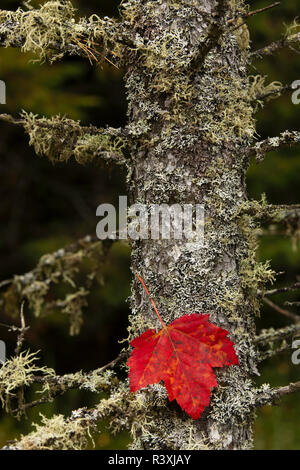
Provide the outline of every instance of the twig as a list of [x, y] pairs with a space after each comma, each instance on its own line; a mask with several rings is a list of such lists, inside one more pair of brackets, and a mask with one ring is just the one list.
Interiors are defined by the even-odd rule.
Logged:
[[285, 93], [293, 90], [291, 83], [290, 85], [286, 85], [276, 90], [269, 91], [256, 96], [255, 99], [256, 100], [261, 101], [265, 100], [269, 98], [275, 98], [281, 96]]
[[61, 390], [58, 392], [50, 396], [44, 397], [38, 400], [32, 401], [34, 402], [27, 403], [11, 411], [12, 415], [19, 416], [21, 412], [22, 414], [27, 410], [39, 405], [48, 403], [53, 401], [53, 399], [60, 395], [61, 395], [65, 392]]
[[262, 387], [257, 393], [255, 401], [255, 406], [258, 407], [274, 403], [275, 402], [283, 397], [292, 393], [300, 392], [300, 381], [295, 383], [291, 383], [288, 385], [270, 389]]
[[[252, 16], [256, 15], [271, 9], [280, 5], [280, 2], [276, 2], [266, 7], [246, 13], [239, 18], [241, 18], [246, 20]], [[229, 31], [232, 32], [244, 25], [246, 24], [246, 21], [244, 21], [236, 26]], [[236, 18], [231, 18], [233, 19], [229, 20], [227, 24], [229, 25], [235, 22], [236, 20]]]
[[254, 15], [259, 14], [266, 11], [274, 8], [280, 5], [280, 3], [279, 1], [263, 8], [252, 11], [247, 14], [247, 17], [250, 17]]
[[261, 204], [254, 200], [249, 202], [247, 206], [241, 208], [238, 214], [241, 215], [245, 214], [250, 215], [254, 218], [262, 222], [271, 223], [284, 223], [293, 224], [298, 221], [300, 221], [300, 204], [275, 205], [269, 204]]
[[[35, 120], [36, 125], [41, 128], [57, 130], [55, 129], [62, 129], [67, 131], [70, 127], [70, 123], [74, 125], [74, 130], [78, 132], [79, 135], [83, 135], [87, 134], [92, 135], [100, 135], [107, 134], [113, 137], [127, 137], [128, 133], [125, 129], [108, 127], [104, 128], [99, 128], [93, 125], [85, 126], [78, 126], [76, 121], [71, 120], [65, 121], [62, 119], [59, 121], [54, 122], [46, 118], [42, 117]], [[3, 113], [4, 114], [0, 114], [0, 120], [17, 125], [23, 126], [27, 121], [23, 118], [15, 118], [11, 115]]]
[[283, 309], [276, 304], [274, 303], [270, 300], [266, 298], [262, 298], [263, 302], [268, 305], [275, 310], [281, 314], [287, 317], [292, 319], [295, 323], [300, 322], [300, 316], [297, 315], [287, 310]]
[[255, 59], [256, 58], [260, 58], [264, 56], [268, 56], [271, 55], [278, 50], [287, 47], [291, 47], [291, 45], [300, 41], [300, 33], [298, 33], [291, 36], [289, 36], [285, 37], [280, 40], [274, 42], [258, 50], [254, 51], [249, 56]]
[[295, 383], [290, 383], [289, 385], [285, 386], [279, 387], [274, 391], [276, 396], [279, 398], [286, 395], [293, 393], [299, 392], [300, 390], [300, 381], [299, 381]]
[[[242, 14], [242, 18], [248, 18], [257, 14], [264, 12], [280, 5], [280, 2], [276, 2], [272, 4], [263, 8], [255, 10], [248, 12], [243, 15]], [[229, 25], [235, 22], [237, 18], [233, 18], [229, 20], [227, 24]], [[239, 26], [241, 26], [240, 24]]]
[[[124, 40], [129, 39], [130, 33], [126, 35], [122, 27], [120, 22], [116, 19], [106, 17], [97, 21], [91, 21], [87, 18], [80, 18], [77, 24], [72, 18], [63, 19], [63, 17], [57, 19], [61, 27], [61, 35], [63, 39], [55, 35], [57, 24], [53, 25], [48, 21], [45, 28], [45, 14], [40, 6], [40, 8], [24, 11], [19, 8], [16, 12], [1, 10], [0, 37], [0, 47], [4, 47], [8, 46], [21, 48], [26, 52], [30, 51], [39, 54], [41, 59], [49, 58], [52, 62], [61, 58], [67, 54], [72, 56], [76, 55], [90, 58], [92, 55], [92, 51], [82, 47], [82, 39], [88, 43], [97, 37], [102, 47], [103, 56], [107, 51], [107, 44], [104, 38], [110, 37], [112, 44], [123, 44]], [[30, 31], [25, 27], [30, 19], [35, 21], [35, 26], [34, 30]]]
[[[87, 159], [81, 159], [81, 155], [88, 155], [92, 158], [100, 158], [109, 163], [113, 162], [118, 165], [124, 165], [126, 161], [123, 150], [131, 139], [127, 137], [129, 133], [129, 129], [119, 129], [108, 127], [98, 128], [92, 125], [88, 126], [81, 126], [79, 122], [62, 116], [54, 116], [50, 119], [43, 117], [37, 117], [31, 113], [21, 112], [21, 118], [16, 119], [10, 115], [4, 114], [0, 114], [0, 119], [13, 124], [21, 126], [30, 137], [30, 144], [34, 147], [37, 154], [46, 156], [51, 160], [57, 161], [61, 160], [66, 161], [73, 157], [80, 163], [84, 164]], [[41, 147], [36, 145], [36, 139], [31, 136], [44, 129], [51, 137], [52, 142], [61, 142], [61, 148], [58, 149], [57, 144]], [[99, 144], [95, 143], [94, 136], [106, 136]]]
[[267, 344], [271, 342], [282, 340], [297, 334], [300, 333], [300, 322], [297, 322], [296, 324], [285, 327], [284, 328], [276, 329], [271, 328], [266, 330], [262, 330], [260, 334], [255, 337], [254, 342], [256, 344], [262, 345]]
[[[22, 275], [16, 275], [14, 279], [5, 280], [0, 283], [0, 287], [3, 286], [16, 282], [20, 282], [23, 287], [27, 286], [36, 280], [38, 280], [39, 271], [43, 265], [43, 261], [47, 256], [51, 256], [51, 260], [57, 260], [62, 261], [77, 253], [82, 251], [86, 252], [93, 247], [93, 245], [100, 242], [96, 235], [86, 235], [86, 236], [52, 253], [43, 255], [40, 259], [36, 267], [32, 270]], [[104, 255], [106, 255], [111, 246], [113, 241], [109, 239], [101, 242], [103, 246]], [[14, 326], [4, 325], [10, 328], [14, 331], [18, 330], [19, 328]]]
[[[129, 354], [128, 352], [121, 352], [118, 357], [113, 360], [109, 363], [99, 368], [82, 375], [77, 382], [73, 381], [72, 386], [67, 389], [77, 388], [81, 385], [93, 375], [100, 375], [104, 371], [109, 368], [113, 368], [115, 366], [125, 358], [127, 358]], [[60, 376], [56, 375], [57, 376], [35, 376], [33, 379], [33, 383], [37, 383], [42, 384], [49, 383], [55, 385], [59, 385], [63, 387], [68, 387], [69, 380], [70, 378], [70, 374]]]
[[2, 322], [0, 322], [0, 326], [7, 328], [11, 331], [15, 331], [19, 329], [19, 328], [13, 325], [6, 324]]
[[253, 146], [249, 148], [249, 155], [255, 155], [257, 161], [262, 161], [267, 153], [287, 146], [291, 146], [296, 144], [300, 144], [300, 131], [285, 131], [278, 136], [270, 137], [262, 141], [258, 142]]
[[278, 347], [273, 348], [265, 351], [262, 351], [259, 353], [258, 360], [260, 362], [264, 361], [273, 357], [276, 355], [284, 353], [292, 349], [292, 344], [290, 344], [284, 341], [282, 345]]
[[18, 332], [17, 343], [15, 350], [15, 356], [19, 355], [22, 345], [24, 341], [25, 335], [27, 331], [30, 327], [26, 327], [25, 323], [24, 314], [24, 302], [25, 304], [24, 300], [21, 305], [20, 313], [21, 327], [18, 327], [14, 325], [10, 325], [5, 323], [0, 322], [0, 326], [7, 328], [10, 331], [14, 332]]
[[4, 280], [0, 282], [0, 288], [1, 288], [7, 285], [12, 283], [13, 281], [13, 279], [7, 279], [9, 280]]
[[15, 355], [18, 356], [21, 350], [24, 340], [26, 332], [29, 328], [30, 327], [26, 327], [24, 315], [24, 307], [25, 301], [23, 301], [21, 305], [20, 313], [21, 327], [19, 330], [20, 332], [17, 339], [17, 344], [15, 350]]
[[285, 304], [283, 305], [291, 306], [300, 307], [300, 302], [298, 301], [287, 301], [283, 303]]
[[264, 297], [268, 296], [267, 297], [275, 295], [282, 293], [289, 292], [291, 291], [300, 289], [300, 282], [298, 282], [294, 284], [293, 285], [269, 290], [264, 292], [262, 291], [258, 291], [258, 296], [260, 297], [264, 296]]
[[[100, 368], [90, 372], [86, 374], [83, 374], [76, 379], [72, 378], [72, 374], [68, 374], [61, 376], [37, 376], [33, 377], [31, 383], [35, 383], [44, 385], [47, 384], [59, 387], [54, 393], [50, 391], [49, 395], [36, 400], [29, 403], [26, 403], [18, 408], [14, 409], [11, 413], [19, 415], [18, 414], [23, 412], [30, 408], [43, 404], [51, 402], [57, 397], [69, 391], [74, 389], [79, 388], [93, 376], [99, 375], [108, 368], [112, 368], [118, 364], [121, 360], [128, 357], [129, 353], [124, 351], [116, 358], [109, 363], [105, 365]], [[106, 390], [107, 384], [103, 384], [102, 390]]]
[[[77, 431], [85, 432], [89, 436], [89, 430], [94, 429], [98, 421], [111, 416], [121, 417], [124, 422], [128, 419], [128, 406], [125, 405], [131, 400], [131, 395], [129, 391], [120, 389], [115, 395], [106, 399], [102, 399], [98, 405], [93, 408], [89, 409], [85, 407], [79, 409], [73, 410], [70, 416], [64, 419], [65, 433], [72, 441], [72, 449], [74, 449], [73, 443], [76, 436]], [[50, 437], [48, 432], [42, 432], [47, 430], [47, 423], [43, 428], [31, 433], [27, 436], [23, 436], [19, 441], [10, 441], [0, 450], [28, 450], [28, 441], [30, 441], [30, 450], [44, 450], [56, 444], [56, 448], [66, 448], [61, 445], [65, 435], [55, 435], [52, 430]], [[68, 426], [74, 422], [79, 424], [76, 427], [76, 434], [74, 431], [74, 426]], [[135, 415], [139, 413], [138, 407], [132, 411]]]

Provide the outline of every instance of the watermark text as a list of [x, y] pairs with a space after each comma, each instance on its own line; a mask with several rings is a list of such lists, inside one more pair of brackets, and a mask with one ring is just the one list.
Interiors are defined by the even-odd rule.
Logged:
[[291, 86], [293, 90], [295, 90], [292, 95], [292, 103], [296, 105], [300, 104], [300, 80], [295, 80], [292, 84]]
[[[198, 204], [175, 204], [171, 205], [163, 204], [146, 204], [138, 203], [128, 206], [127, 200], [127, 196], [120, 196], [118, 212], [112, 204], [102, 204], [97, 207], [96, 215], [102, 219], [97, 223], [96, 231], [97, 237], [102, 240], [109, 239], [120, 239], [145, 240], [149, 239], [156, 240], [184, 240], [190, 245], [189, 249], [198, 248], [204, 245], [204, 220], [205, 216], [204, 205]], [[119, 222], [117, 231], [117, 218]]]
[[0, 104], [6, 104], [6, 85], [4, 81], [0, 80]]

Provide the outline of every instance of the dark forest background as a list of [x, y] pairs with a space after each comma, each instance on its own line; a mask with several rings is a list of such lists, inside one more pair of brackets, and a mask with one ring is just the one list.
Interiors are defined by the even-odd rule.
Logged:
[[[126, 195], [125, 173], [94, 163], [84, 167], [74, 162], [53, 165], [45, 158], [38, 158], [28, 144], [28, 138], [21, 129], [0, 122], [0, 280], [31, 270], [43, 254], [56, 250], [89, 233], [94, 234], [97, 222], [96, 207], [103, 202], [117, 204], [119, 195]], [[5, 81], [7, 86], [7, 105], [0, 105], [0, 112], [18, 115], [22, 109], [46, 116], [64, 114], [85, 124], [121, 126], [126, 122], [126, 104], [123, 71], [108, 64], [91, 66], [86, 59], [68, 58], [51, 66], [31, 61], [33, 56], [11, 49], [0, 49], [0, 79]], [[59, 313], [43, 318], [33, 318], [25, 306], [26, 319], [31, 326], [25, 346], [34, 351], [40, 350], [41, 361], [54, 369], [60, 374], [81, 370], [88, 371], [105, 364], [116, 357], [122, 346], [119, 341], [126, 337], [126, 328], [129, 309], [126, 300], [129, 296], [131, 276], [129, 268], [130, 250], [124, 243], [114, 243], [104, 267], [103, 287], [93, 290], [84, 313], [84, 322], [80, 335], [69, 337], [67, 320]], [[269, 203], [299, 203], [300, 169], [299, 150], [287, 149], [282, 152], [268, 154], [264, 162], [258, 165], [253, 161], [248, 177], [249, 198], [259, 199], [264, 192]], [[259, 410], [255, 433], [255, 448], [260, 449], [300, 449], [300, 406], [299, 395], [284, 398], [280, 407], [265, 407]], [[40, 421], [39, 412], [47, 416], [60, 413], [69, 414], [71, 410], [87, 404], [91, 406], [99, 400], [99, 395], [81, 391], [72, 391], [53, 402], [28, 411], [28, 419], [16, 420], [4, 414], [0, 415], [0, 445], [32, 429], [30, 423]], [[278, 279], [278, 285], [294, 282], [299, 274], [300, 253], [299, 244], [284, 235], [262, 235], [259, 255], [262, 260], [272, 260], [272, 267], [278, 272], [283, 272]], [[292, 21], [298, 15], [297, 0], [284, 0], [279, 7], [249, 20], [253, 49], [280, 38], [284, 31], [284, 24]], [[293, 105], [289, 94], [268, 103], [257, 115], [259, 137], [275, 136], [286, 129], [299, 130], [300, 105]], [[268, 75], [268, 81], [280, 81], [287, 84], [300, 79], [299, 55], [294, 51], [285, 50], [275, 56], [256, 62], [249, 70], [250, 74]], [[291, 364], [291, 352], [263, 363], [260, 376], [256, 379], [258, 385], [268, 382], [273, 386], [280, 386], [299, 379], [300, 366]], [[81, 15], [118, 15], [118, 0], [79, 0], [73, 2]], [[129, 438], [126, 433], [113, 437], [108, 429], [106, 422], [99, 425], [103, 432], [95, 437], [96, 449], [125, 449]], [[289, 323], [283, 317], [263, 305], [261, 317], [257, 322], [259, 328], [280, 327]], [[13, 353], [15, 346], [15, 335], [0, 327], [0, 338], [6, 341], [9, 355]], [[1, 0], [1, 8], [14, 10], [23, 4], [13, 0]], [[271, 3], [266, 1], [252, 1], [251, 10]], [[275, 300], [282, 303], [286, 298], [279, 295]], [[7, 321], [2, 312], [0, 307], [0, 321]], [[32, 1], [32, 5], [37, 6], [39, 2]]]

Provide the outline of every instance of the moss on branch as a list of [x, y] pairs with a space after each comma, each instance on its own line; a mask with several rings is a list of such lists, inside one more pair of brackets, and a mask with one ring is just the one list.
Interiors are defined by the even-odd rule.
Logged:
[[[22, 300], [26, 299], [35, 316], [48, 315], [58, 310], [67, 316], [70, 324], [70, 334], [74, 335], [79, 333], [82, 322], [83, 309], [86, 305], [86, 299], [90, 292], [94, 281], [101, 285], [103, 280], [101, 267], [105, 261], [108, 244], [90, 237], [86, 237], [78, 242], [50, 254], [45, 254], [39, 261], [36, 267], [31, 271], [23, 275], [15, 275], [0, 296], [0, 304], [5, 314], [14, 318], [19, 310], [19, 305]], [[64, 299], [58, 298], [54, 288], [58, 283], [65, 286], [67, 292]], [[85, 274], [82, 278], [81, 272]]]
[[65, 417], [62, 415], [57, 415], [49, 419], [42, 416], [42, 422], [34, 425], [36, 429], [26, 436], [22, 436], [20, 440], [12, 443], [2, 449], [5, 450], [79, 450], [87, 447], [87, 444], [92, 441], [92, 432], [96, 430], [96, 424], [104, 418], [109, 418], [109, 426], [113, 432], [117, 432], [123, 429], [127, 429], [131, 426], [136, 427], [136, 432], [139, 432], [144, 419], [150, 420], [151, 410], [147, 405], [147, 399], [143, 392], [136, 394], [130, 394], [127, 383], [119, 385], [108, 399], [101, 400], [97, 406], [91, 409], [83, 408], [73, 411], [70, 417]]
[[46, 377], [51, 377], [55, 375], [54, 371], [44, 366], [42, 367], [36, 366], [35, 362], [37, 359], [37, 353], [30, 353], [29, 351], [25, 351], [20, 354], [6, 361], [0, 368], [0, 401], [7, 411], [11, 411], [11, 404], [12, 400], [17, 399], [19, 408], [23, 405], [24, 399], [23, 388], [33, 383], [35, 374], [42, 374]]
[[33, 52], [42, 60], [48, 60], [52, 62], [63, 57], [65, 54], [87, 56], [92, 60], [103, 61], [108, 52], [113, 49], [115, 58], [122, 56], [121, 29], [117, 21], [109, 18], [100, 19], [97, 15], [93, 15], [89, 18], [82, 18], [76, 23], [76, 11], [69, 0], [52, 0], [47, 2], [38, 9], [33, 9], [25, 11], [20, 8], [16, 11], [0, 11], [0, 45], [8, 47], [21, 47], [24, 52]]
[[53, 162], [64, 162], [69, 160], [73, 156], [79, 164], [85, 164], [95, 159], [99, 159], [109, 162], [113, 162], [117, 164], [125, 164], [125, 159], [123, 151], [126, 147], [127, 141], [125, 133], [122, 129], [107, 128], [99, 129], [94, 126], [81, 126], [79, 121], [75, 121], [61, 116], [55, 116], [49, 119], [44, 117], [39, 118], [37, 115], [23, 111], [21, 115], [21, 119], [15, 119], [8, 115], [0, 115], [0, 119], [9, 122], [22, 126], [28, 134], [30, 138], [30, 145], [32, 145], [37, 155], [45, 155]]

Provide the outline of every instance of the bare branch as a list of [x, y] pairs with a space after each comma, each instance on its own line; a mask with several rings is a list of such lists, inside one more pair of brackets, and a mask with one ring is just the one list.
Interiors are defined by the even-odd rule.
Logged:
[[51, 396], [46, 396], [32, 402], [24, 404], [17, 408], [13, 410], [11, 410], [11, 415], [15, 417], [19, 417], [23, 415], [26, 415], [27, 410], [40, 405], [52, 402], [55, 398], [63, 394], [65, 392], [61, 390], [61, 391], [56, 393]]
[[76, 11], [69, 1], [59, 1], [49, 1], [37, 9], [31, 9], [25, 12], [20, 8], [16, 11], [0, 11], [0, 46], [20, 47], [25, 52], [29, 51], [35, 53], [42, 59], [53, 61], [62, 57], [66, 54], [73, 55], [86, 56], [92, 61], [104, 60], [107, 52], [114, 48], [114, 56], [121, 57], [120, 48], [122, 41], [121, 25], [115, 20], [108, 18], [101, 19], [95, 15], [88, 18], [81, 18], [77, 23], [75, 19]]
[[299, 392], [300, 390], [300, 381], [299, 381], [295, 383], [290, 383], [289, 385], [280, 387], [273, 389], [273, 391], [275, 398], [280, 398], [289, 394]]
[[289, 385], [275, 388], [270, 388], [265, 385], [260, 388], [256, 393], [255, 402], [255, 406], [258, 407], [264, 406], [270, 404], [272, 404], [283, 397], [290, 394], [295, 393], [300, 391], [300, 381], [295, 383], [290, 383]]
[[274, 8], [280, 5], [280, 3], [279, 1], [272, 4], [262, 8], [252, 11], [248, 12], [246, 16], [248, 17], [248, 18]]
[[270, 137], [264, 140], [257, 143], [249, 149], [249, 155], [255, 155], [257, 161], [262, 161], [268, 152], [278, 150], [287, 146], [291, 146], [300, 143], [300, 131], [286, 131], [275, 137]]
[[267, 297], [275, 295], [282, 293], [289, 292], [291, 291], [300, 289], [300, 282], [298, 282], [294, 284], [293, 285], [279, 288], [269, 290], [264, 292], [262, 291], [258, 291], [258, 295], [261, 297]]
[[8, 279], [0, 282], [0, 288], [5, 287], [7, 285], [11, 284], [13, 280], [14, 279]]
[[283, 309], [276, 304], [270, 300], [266, 298], [263, 298], [263, 302], [275, 310], [279, 313], [291, 319], [295, 322], [300, 322], [300, 316], [297, 315], [285, 309]]
[[262, 345], [286, 339], [300, 333], [300, 322], [297, 323], [280, 329], [276, 329], [270, 328], [271, 329], [262, 330], [260, 334], [255, 338], [254, 342], [259, 345]]
[[[18, 327], [14, 325], [10, 325], [0, 322], [0, 326], [7, 328], [8, 328], [9, 331], [18, 332], [17, 343], [15, 350], [15, 355], [17, 356], [19, 355], [24, 341], [25, 335], [27, 331], [30, 327], [26, 327], [24, 315], [24, 300], [21, 304], [20, 315], [21, 323], [21, 327]], [[10, 283], [14, 280], [12, 280], [8, 282]]]
[[260, 49], [255, 51], [250, 54], [250, 57], [254, 59], [259, 58], [266, 56], [272, 55], [275, 52], [284, 48], [293, 46], [294, 45], [300, 42], [300, 33], [296, 33], [298, 34], [294, 34], [287, 36], [286, 36], [280, 40], [274, 42]]
[[39, 118], [35, 115], [31, 113], [22, 112], [21, 119], [16, 119], [9, 115], [4, 114], [0, 115], [0, 120], [22, 126], [29, 135], [31, 144], [38, 155], [45, 155], [52, 161], [66, 161], [73, 156], [79, 163], [83, 164], [97, 158], [118, 164], [125, 164], [125, 159], [123, 151], [126, 145], [126, 132], [121, 129], [109, 128], [100, 129], [94, 126], [81, 126], [79, 122], [59, 116], [56, 116], [49, 119], [43, 117]]
[[[240, 17], [241, 19], [246, 20], [251, 17], [255, 15], [259, 14], [274, 8], [280, 5], [280, 2], [276, 2], [272, 4], [263, 8], [251, 11], [246, 13]], [[243, 21], [245, 22], [239, 24], [232, 29], [231, 31], [234, 31], [239, 28], [245, 24], [246, 24], [246, 21]], [[236, 22], [238, 20], [235, 18], [233, 18], [227, 22], [227, 25], [230, 25]]]

